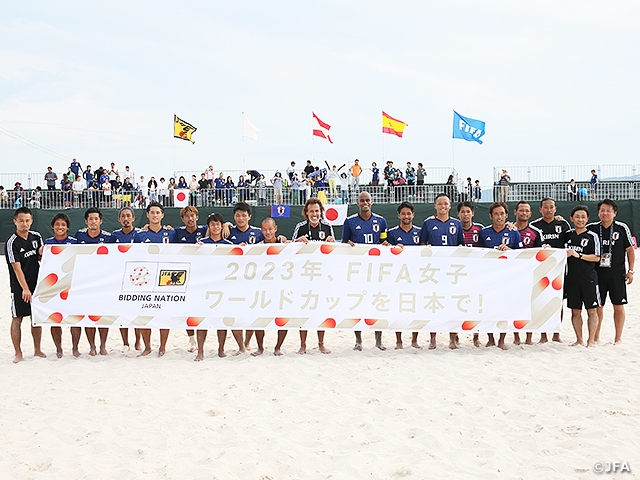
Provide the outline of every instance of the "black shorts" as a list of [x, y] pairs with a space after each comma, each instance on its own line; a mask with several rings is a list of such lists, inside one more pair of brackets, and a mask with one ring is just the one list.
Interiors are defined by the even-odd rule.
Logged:
[[31, 304], [25, 302], [22, 298], [22, 293], [15, 293], [11, 292], [11, 302], [12, 318], [23, 317], [27, 317], [31, 316]]
[[566, 282], [564, 289], [567, 300], [567, 307], [571, 309], [582, 309], [583, 305], [587, 310], [601, 306], [599, 287], [597, 283], [589, 284], [578, 284], [570, 282]]
[[608, 295], [610, 300], [613, 305], [623, 305], [628, 303], [627, 298], [627, 294], [625, 274], [609, 275], [601, 275], [602, 268], [599, 271], [599, 286], [603, 306]]
[[420, 185], [424, 185], [424, 180], [417, 180], [417, 183], [415, 184]]

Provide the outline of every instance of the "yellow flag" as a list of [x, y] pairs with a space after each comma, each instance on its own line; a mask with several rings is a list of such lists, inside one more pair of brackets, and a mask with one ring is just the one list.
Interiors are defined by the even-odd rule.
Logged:
[[190, 141], [195, 144], [195, 142], [192, 138], [192, 134], [198, 129], [190, 124], [182, 120], [175, 115], [174, 116], [174, 137]]

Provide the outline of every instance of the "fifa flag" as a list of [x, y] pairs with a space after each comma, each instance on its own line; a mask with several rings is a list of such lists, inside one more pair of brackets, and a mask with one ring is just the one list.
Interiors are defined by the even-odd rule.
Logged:
[[327, 139], [331, 144], [333, 143], [329, 135], [329, 131], [331, 127], [330, 125], [322, 121], [318, 118], [314, 112], [312, 112], [313, 122], [313, 130], [312, 135]]
[[182, 208], [189, 205], [189, 197], [190, 193], [189, 189], [175, 189], [174, 192], [174, 206], [178, 208]]
[[336, 205], [325, 206], [324, 216], [327, 222], [333, 226], [342, 226], [347, 217], [348, 211], [348, 204], [334, 204]]
[[382, 112], [382, 133], [392, 134], [402, 138], [404, 129], [408, 124], [405, 123], [390, 116], [383, 111]]
[[480, 144], [484, 143], [480, 139], [485, 133], [485, 122], [469, 118], [462, 116], [455, 111], [454, 110], [453, 131], [453, 138], [461, 138], [468, 141], [475, 141]]
[[242, 113], [243, 123], [243, 136], [251, 139], [257, 142], [257, 132], [259, 131], [249, 120], [244, 113]]
[[179, 138], [185, 140], [191, 141], [192, 143], [196, 143], [192, 138], [192, 134], [198, 129], [190, 124], [182, 120], [175, 115], [174, 116], [174, 138]]

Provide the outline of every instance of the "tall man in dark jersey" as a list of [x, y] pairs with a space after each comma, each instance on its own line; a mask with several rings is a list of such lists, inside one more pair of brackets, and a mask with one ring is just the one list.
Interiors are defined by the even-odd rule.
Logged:
[[[10, 236], [5, 245], [5, 255], [8, 267], [10, 279], [12, 316], [11, 331], [11, 338], [15, 351], [13, 363], [17, 363], [23, 360], [23, 356], [21, 348], [21, 327], [22, 319], [26, 316], [31, 317], [31, 307], [32, 295], [36, 287], [39, 268], [40, 250], [43, 244], [40, 233], [29, 230], [34, 219], [31, 210], [26, 207], [20, 207], [14, 213], [13, 222], [16, 228], [16, 232]], [[42, 327], [31, 326], [31, 331], [34, 344], [34, 356], [47, 358], [41, 349], [41, 343]]]
[[[146, 208], [147, 216], [149, 222], [148, 231], [138, 231], [134, 236], [134, 243], [174, 243], [175, 230], [169, 230], [162, 225], [162, 220], [164, 217], [164, 207], [156, 201], [152, 201]], [[140, 329], [142, 337], [145, 347], [140, 356], [147, 356], [151, 351], [151, 329]], [[168, 329], [160, 329], [160, 344], [158, 354], [161, 358], [166, 352], [166, 345], [170, 330]]]
[[[111, 243], [134, 243], [135, 234], [140, 230], [134, 226], [135, 218], [135, 212], [129, 207], [123, 207], [119, 213], [118, 220], [122, 227], [112, 232], [111, 237]], [[120, 331], [123, 343], [123, 353], [130, 351], [130, 348], [128, 338], [128, 328], [124, 327], [119, 329]], [[135, 342], [134, 347], [137, 351], [141, 350], [141, 334], [139, 328], [135, 328]]]
[[600, 260], [600, 244], [598, 235], [586, 228], [589, 217], [588, 207], [581, 204], [572, 209], [570, 218], [575, 228], [566, 233], [567, 255], [567, 271], [565, 279], [565, 291], [567, 299], [567, 305], [572, 311], [572, 323], [576, 336], [576, 342], [571, 346], [584, 345], [583, 336], [583, 323], [581, 315], [583, 303], [587, 311], [588, 339], [587, 346], [593, 348], [596, 344], [595, 337], [598, 326], [597, 308], [601, 306], [596, 265]]
[[[381, 244], [387, 241], [387, 223], [385, 218], [372, 212], [372, 198], [369, 192], [363, 190], [358, 197], [357, 203], [359, 208], [359, 212], [346, 218], [343, 225], [342, 238], [342, 243], [347, 243], [352, 246], [356, 244]], [[376, 347], [381, 350], [386, 350], [386, 348], [382, 343], [382, 331], [375, 331], [375, 337]], [[362, 351], [362, 331], [355, 331], [356, 342], [354, 348], [357, 351]]]
[[[87, 227], [77, 230], [74, 236], [79, 244], [89, 244], [112, 243], [111, 233], [101, 229], [102, 221], [102, 213], [100, 209], [96, 207], [91, 207], [85, 211], [84, 216]], [[94, 356], [96, 355], [95, 335], [96, 331], [96, 327], [85, 327], [85, 333], [90, 346], [89, 355]], [[106, 345], [109, 331], [109, 328], [99, 328], [100, 344], [100, 355], [107, 355]]]
[[[398, 217], [400, 221], [399, 225], [388, 230], [387, 240], [389, 244], [405, 246], [416, 245], [420, 245], [420, 237], [421, 231], [420, 227], [413, 225], [413, 221], [415, 217], [414, 207], [412, 203], [404, 201], [397, 208]], [[396, 332], [396, 345], [395, 349], [403, 349], [402, 332]], [[418, 343], [418, 332], [412, 332], [412, 339], [411, 346], [418, 349], [422, 348]]]
[[[522, 248], [522, 243], [520, 233], [516, 230], [510, 230], [506, 225], [506, 221], [508, 217], [508, 207], [506, 203], [502, 202], [494, 202], [489, 209], [489, 214], [493, 224], [482, 229], [480, 235], [481, 246], [487, 248], [492, 248], [503, 251]], [[506, 333], [500, 333], [498, 347], [503, 350], [507, 349], [505, 343]], [[489, 333], [486, 347], [495, 346], [495, 341], [493, 333]]]
[[[449, 213], [451, 208], [451, 203], [448, 195], [442, 193], [436, 196], [434, 205], [437, 215], [426, 219], [422, 224], [420, 240], [421, 245], [440, 246], [455, 246], [464, 245], [464, 237], [462, 223], [457, 219], [450, 217]], [[450, 332], [449, 349], [455, 349], [459, 347], [458, 336], [455, 332]], [[436, 349], [436, 333], [431, 331], [429, 349]]]
[[[43, 240], [45, 245], [62, 245], [77, 244], [77, 240], [73, 237], [69, 236], [68, 233], [71, 223], [70, 219], [66, 213], [58, 213], [51, 219], [51, 227], [55, 236]], [[58, 358], [62, 358], [63, 354], [62, 343], [62, 327], [52, 326], [51, 331], [52, 338], [56, 347], [56, 353]], [[72, 352], [75, 357], [80, 357], [79, 346], [79, 342], [81, 335], [81, 327], [71, 327], [72, 347]]]
[[[335, 238], [332, 226], [324, 220], [324, 207], [320, 200], [316, 198], [309, 198], [303, 207], [302, 214], [305, 220], [297, 224], [294, 230], [292, 238], [292, 242], [334, 242]], [[319, 351], [324, 354], [331, 354], [330, 350], [325, 347], [324, 340], [325, 332], [318, 329], [317, 334]], [[298, 354], [306, 354], [306, 348], [307, 330], [300, 330], [300, 346]]]
[[[624, 305], [628, 303], [626, 285], [633, 282], [634, 275], [635, 255], [630, 229], [626, 224], [615, 220], [618, 209], [616, 202], [606, 198], [598, 203], [598, 215], [601, 221], [587, 225], [588, 229], [598, 235], [601, 246], [601, 258], [596, 267], [602, 304], [603, 306], [608, 294], [613, 305], [615, 334], [614, 344], [620, 343], [626, 317]], [[595, 343], [600, 342], [600, 330], [604, 314], [603, 307], [598, 307], [598, 325], [595, 335]], [[628, 263], [628, 270], [626, 270], [625, 258]]]
[[[534, 221], [530, 224], [542, 232], [542, 242], [543, 246], [548, 246], [554, 248], [565, 249], [565, 236], [567, 231], [570, 230], [570, 226], [565, 219], [555, 219], [556, 211], [556, 203], [554, 199], [546, 197], [541, 200], [539, 210], [543, 217]], [[552, 340], [556, 342], [561, 342], [560, 333], [553, 333]], [[540, 343], [546, 343], [548, 340], [546, 333], [541, 333]]]

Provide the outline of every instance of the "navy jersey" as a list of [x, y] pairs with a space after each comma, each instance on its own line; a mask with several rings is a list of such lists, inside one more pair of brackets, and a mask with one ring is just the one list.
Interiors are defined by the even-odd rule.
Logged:
[[121, 229], [116, 230], [112, 232], [111, 241], [113, 243], [133, 243], [134, 241], [135, 234], [141, 230], [135, 227], [132, 231], [127, 234]]
[[420, 245], [420, 237], [421, 229], [412, 224], [411, 228], [409, 232], [404, 231], [399, 225], [392, 228], [388, 231], [387, 237], [387, 241], [391, 244], [396, 245], [400, 244], [405, 246], [410, 245]]
[[481, 246], [480, 243], [480, 233], [484, 226], [478, 223], [473, 223], [469, 229], [465, 230], [463, 228], [464, 245], [468, 247], [477, 247]]
[[502, 231], [496, 232], [492, 225], [481, 229], [480, 237], [481, 247], [495, 248], [502, 244], [506, 245], [512, 249], [519, 249], [523, 248], [520, 233], [516, 230], [511, 230], [505, 227]]
[[157, 233], [151, 230], [145, 231], [139, 230], [134, 236], [134, 243], [173, 243], [173, 239], [175, 235], [175, 230], [168, 230], [163, 226]]
[[5, 255], [9, 271], [10, 279], [11, 292], [17, 294], [22, 292], [22, 288], [11, 265], [13, 263], [19, 263], [28, 286], [32, 293], [35, 289], [39, 271], [39, 257], [38, 250], [43, 244], [41, 235], [37, 232], [33, 231], [28, 231], [27, 240], [14, 233], [8, 239], [5, 246]]
[[[597, 262], [589, 262], [572, 256], [567, 258], [567, 269], [566, 278], [575, 283], [583, 285], [594, 284], [598, 283], [598, 275], [596, 269]], [[588, 230], [578, 235], [573, 228], [566, 235], [567, 248], [573, 249], [578, 253], [582, 253], [583, 255], [594, 254], [599, 256], [601, 252], [600, 242], [597, 234]]]
[[235, 226], [231, 228], [228, 239], [231, 243], [236, 244], [240, 244], [244, 243], [249, 244], [255, 244], [260, 243], [264, 241], [264, 236], [259, 228], [251, 226], [246, 230], [242, 232]]
[[217, 241], [212, 240], [209, 236], [200, 240], [203, 244], [225, 244], [230, 245], [234, 244], [230, 241], [226, 239], [222, 239]]
[[175, 229], [174, 243], [181, 243], [194, 244], [200, 241], [205, 237], [207, 229], [206, 225], [203, 226], [197, 226], [195, 231], [191, 233], [187, 231], [186, 226], [178, 227], [180, 228]]
[[78, 244], [92, 244], [107, 243], [111, 243], [111, 233], [101, 230], [99, 235], [95, 237], [91, 237], [88, 233], [88, 228], [82, 228], [77, 231], [74, 236], [76, 239]]
[[422, 244], [434, 246], [453, 246], [464, 245], [465, 241], [461, 222], [457, 219], [450, 217], [445, 221], [441, 221], [436, 216], [425, 220], [422, 225], [420, 241]]
[[78, 242], [76, 238], [69, 236], [65, 237], [67, 238], [61, 240], [57, 240], [55, 237], [51, 237], [44, 240], [44, 244], [52, 245], [71, 244], [77, 244]]
[[543, 245], [548, 245], [554, 248], [565, 248], [565, 235], [571, 228], [566, 220], [558, 220], [554, 219], [550, 224], [541, 218], [529, 224], [540, 231], [542, 236], [541, 240]]
[[352, 215], [346, 218], [343, 225], [342, 238], [343, 242], [351, 241], [357, 244], [379, 244], [387, 239], [387, 223], [385, 218], [372, 212], [371, 218], [365, 220], [357, 214]]
[[542, 232], [535, 227], [530, 225], [519, 231], [521, 237], [523, 248], [537, 248], [542, 247], [542, 242], [541, 240], [542, 236]]
[[633, 245], [630, 229], [625, 223], [614, 220], [612, 224], [607, 228], [603, 227], [601, 222], [589, 223], [586, 228], [594, 233], [598, 236], [600, 243], [602, 255], [611, 254], [611, 268], [598, 266], [597, 270], [599, 275], [617, 275], [626, 273], [626, 266], [625, 261], [626, 257], [625, 252], [627, 248]]

